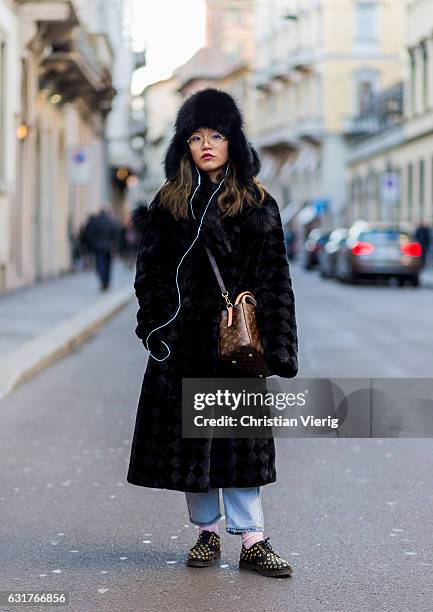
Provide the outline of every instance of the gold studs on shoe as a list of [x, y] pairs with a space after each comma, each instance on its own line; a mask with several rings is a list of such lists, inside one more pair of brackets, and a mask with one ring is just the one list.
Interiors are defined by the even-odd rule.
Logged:
[[220, 538], [218, 534], [204, 530], [200, 533], [196, 544], [191, 549], [188, 556], [187, 563], [188, 566], [197, 567], [207, 567], [213, 564], [215, 560], [221, 558], [221, 549]]
[[266, 576], [277, 577], [290, 577], [293, 571], [289, 563], [280, 557], [273, 551], [268, 538], [267, 538], [256, 543], [248, 549], [242, 546], [239, 564], [239, 569], [246, 569], [258, 572]]

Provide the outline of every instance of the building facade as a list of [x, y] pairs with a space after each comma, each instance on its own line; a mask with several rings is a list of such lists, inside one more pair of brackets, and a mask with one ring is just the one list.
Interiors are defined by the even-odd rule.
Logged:
[[117, 14], [109, 21], [115, 7], [117, 12], [122, 2], [82, 3], [69, 0], [0, 0], [0, 292], [69, 271], [72, 267], [74, 245], [80, 230], [90, 213], [94, 212], [106, 201], [112, 199], [111, 163], [132, 164], [123, 156], [118, 163], [108, 145], [119, 136], [112, 129], [107, 143], [107, 121], [116, 92], [113, 80], [113, 72], [116, 62], [116, 41], [114, 33], [121, 25]]
[[375, 93], [401, 80], [404, 25], [404, 0], [365, 1], [339, 0], [257, 0], [256, 36], [254, 141], [261, 151], [264, 163], [262, 179], [281, 204], [283, 223], [293, 223], [306, 231], [316, 225], [336, 226], [344, 224], [348, 197], [344, 177], [349, 140], [357, 128], [353, 121], [369, 104]]
[[[351, 195], [348, 215], [350, 222], [360, 217], [370, 220], [391, 220], [408, 224], [413, 228], [422, 220], [431, 226], [433, 222], [433, 135], [431, 127], [433, 120], [433, 0], [413, 0], [407, 4], [407, 33], [403, 83], [402, 88], [402, 118], [388, 122], [380, 122], [381, 95], [370, 111], [370, 133], [366, 132], [351, 144], [347, 165], [348, 189]], [[395, 100], [388, 111], [394, 112], [400, 106]], [[393, 186], [391, 190], [385, 188], [388, 175]]]
[[[0, 5], [0, 291], [4, 290], [8, 283], [9, 265], [15, 229], [13, 225], [10, 231], [10, 211], [15, 205], [16, 165], [15, 161], [19, 153], [15, 135], [16, 119], [20, 109], [19, 50], [19, 22], [13, 5], [9, 2], [1, 0]], [[22, 261], [17, 261], [16, 265], [22, 265]]]

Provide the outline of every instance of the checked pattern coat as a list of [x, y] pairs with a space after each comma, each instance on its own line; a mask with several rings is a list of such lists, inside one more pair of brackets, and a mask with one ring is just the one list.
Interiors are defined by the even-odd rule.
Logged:
[[[142, 383], [136, 419], [127, 478], [128, 483], [140, 486], [192, 492], [207, 492], [210, 488], [260, 486], [276, 481], [274, 438], [225, 438], [202, 439], [182, 438], [181, 397], [183, 377], [221, 377], [233, 375], [217, 355], [218, 321], [224, 302], [203, 245], [207, 244], [214, 254], [232, 301], [242, 290], [252, 290], [257, 300], [257, 317], [267, 362], [273, 374], [289, 378], [296, 376], [298, 369], [297, 355], [298, 347], [294, 295], [278, 205], [268, 192], [261, 207], [244, 206], [242, 212], [232, 217], [220, 218], [215, 195], [206, 213], [199, 239], [184, 259], [178, 275], [181, 298], [181, 309], [173, 322], [150, 335], [149, 347], [152, 354], [162, 358], [168, 353], [161, 339], [170, 347], [170, 356], [161, 362], [149, 356]], [[177, 265], [196, 235], [199, 219], [216, 185], [202, 172], [202, 181], [193, 201], [196, 219], [177, 220], [155, 200], [147, 207], [142, 205], [134, 211], [133, 220], [140, 237], [134, 285], [138, 302], [136, 335], [144, 342], [149, 331], [169, 320], [175, 313], [178, 303], [175, 275]]]

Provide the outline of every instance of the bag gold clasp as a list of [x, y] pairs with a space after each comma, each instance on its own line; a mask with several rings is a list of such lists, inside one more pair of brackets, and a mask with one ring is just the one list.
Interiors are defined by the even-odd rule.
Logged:
[[227, 308], [233, 307], [233, 304], [232, 304], [228, 295], [228, 291], [224, 292], [223, 291], [222, 295], [224, 298], [225, 299]]

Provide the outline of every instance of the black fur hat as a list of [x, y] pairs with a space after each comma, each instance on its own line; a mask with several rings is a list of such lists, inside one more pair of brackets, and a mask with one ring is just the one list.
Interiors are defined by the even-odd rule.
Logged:
[[241, 111], [232, 96], [226, 92], [213, 88], [207, 88], [194, 93], [183, 103], [178, 112], [175, 123], [175, 133], [166, 152], [164, 162], [166, 178], [171, 180], [178, 170], [181, 159], [189, 149], [187, 140], [193, 131], [201, 127], [208, 127], [219, 131], [229, 139], [229, 157], [235, 166], [239, 180], [245, 185], [249, 184], [253, 176], [257, 175], [260, 170], [261, 164], [257, 152], [247, 140], [243, 130], [243, 119]]

